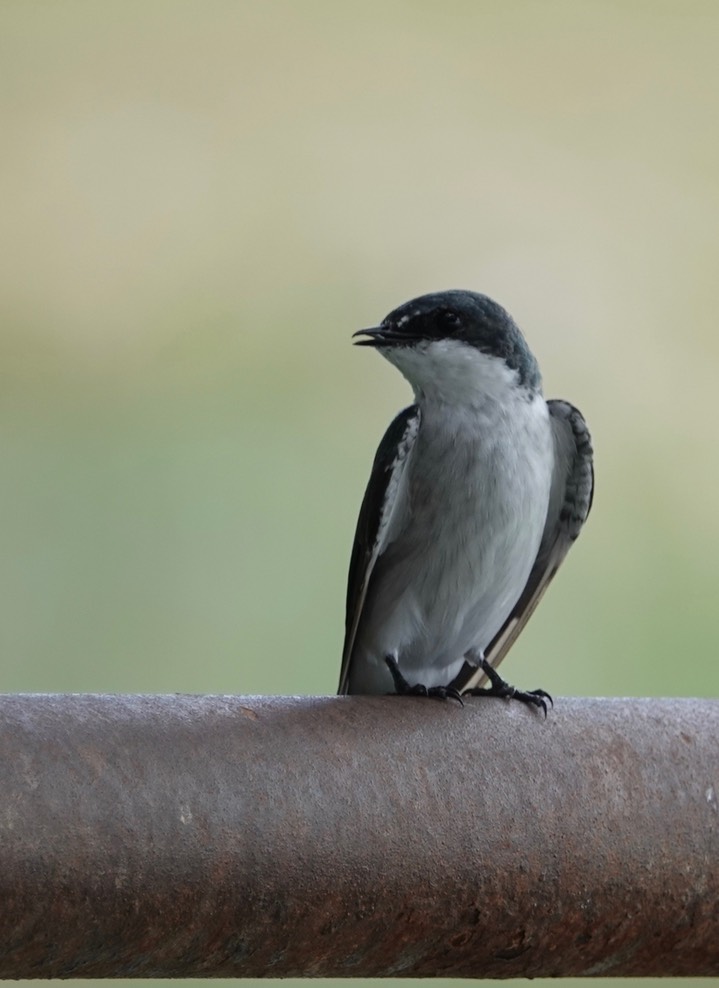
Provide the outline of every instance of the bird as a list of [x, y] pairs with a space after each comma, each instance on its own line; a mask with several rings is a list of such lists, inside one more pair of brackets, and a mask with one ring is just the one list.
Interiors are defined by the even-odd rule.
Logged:
[[446, 290], [414, 298], [390, 312], [379, 325], [352, 334], [358, 345], [375, 349], [402, 373], [413, 389], [414, 401], [393, 419], [379, 445], [359, 513], [349, 567], [344, 643], [338, 693], [418, 695], [445, 699], [484, 695], [514, 699], [546, 712], [552, 696], [542, 689], [520, 690], [501, 678], [496, 669], [524, 627], [590, 513], [594, 485], [593, 448], [587, 424], [578, 409], [564, 400], [544, 400], [539, 366], [515, 321], [504, 308], [485, 295], [468, 290]]

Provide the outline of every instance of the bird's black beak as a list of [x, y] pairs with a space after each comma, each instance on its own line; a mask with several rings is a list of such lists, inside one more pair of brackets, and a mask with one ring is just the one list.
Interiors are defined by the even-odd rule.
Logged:
[[356, 340], [354, 345], [378, 347], [382, 345], [385, 332], [386, 332], [382, 326], [359, 330], [353, 334], [353, 339], [358, 336], [363, 336], [369, 338]]

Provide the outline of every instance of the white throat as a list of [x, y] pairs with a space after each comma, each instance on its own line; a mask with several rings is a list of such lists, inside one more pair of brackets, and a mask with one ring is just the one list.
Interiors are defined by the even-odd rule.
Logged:
[[501, 401], [520, 388], [518, 372], [508, 367], [500, 357], [481, 352], [473, 346], [454, 340], [444, 340], [421, 342], [413, 346], [390, 348], [381, 351], [383, 356], [398, 368], [413, 388], [417, 402], [434, 401], [466, 407], [481, 406], [487, 401]]

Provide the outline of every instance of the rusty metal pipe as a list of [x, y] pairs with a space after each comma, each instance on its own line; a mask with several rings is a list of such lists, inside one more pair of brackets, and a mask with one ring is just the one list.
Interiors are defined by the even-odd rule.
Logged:
[[480, 698], [460, 705], [418, 698], [368, 697], [299, 698], [156, 696], [24, 695], [0, 697], [0, 977], [410, 976], [521, 977], [584, 975], [719, 975], [719, 701], [559, 699], [547, 720], [518, 704]]

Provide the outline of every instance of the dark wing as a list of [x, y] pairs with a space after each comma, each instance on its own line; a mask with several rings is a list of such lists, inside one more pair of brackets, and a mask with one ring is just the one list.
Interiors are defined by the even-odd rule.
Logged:
[[400, 412], [387, 429], [377, 451], [359, 515], [349, 569], [346, 610], [346, 629], [338, 693], [345, 694], [348, 687], [350, 658], [371, 575], [377, 559], [385, 547], [389, 524], [401, 477], [417, 435], [420, 419], [419, 407], [413, 405]]
[[[559, 400], [550, 400], [548, 404], [555, 449], [555, 467], [546, 522], [538, 554], [529, 576], [526, 586], [504, 624], [485, 651], [485, 657], [492, 667], [496, 668], [505, 656], [523, 629], [577, 537], [589, 514], [593, 495], [593, 454], [590, 434], [581, 413], [569, 403]], [[481, 670], [465, 664], [453, 683], [458, 689], [471, 688], [482, 684], [486, 678]]]

